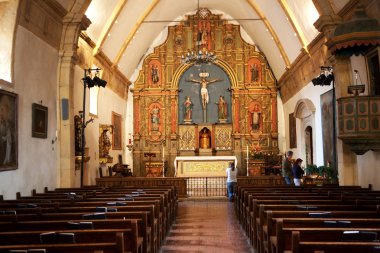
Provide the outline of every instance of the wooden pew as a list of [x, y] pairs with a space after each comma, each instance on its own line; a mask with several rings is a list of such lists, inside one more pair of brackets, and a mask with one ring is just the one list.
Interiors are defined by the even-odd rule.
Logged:
[[336, 253], [340, 252], [349, 253], [364, 253], [368, 252], [375, 253], [380, 253], [380, 242], [337, 242], [339, 241], [331, 242], [309, 241], [300, 241], [300, 231], [292, 231], [292, 249], [288, 251], [283, 252], [290, 253]]
[[82, 220], [64, 220], [42, 221], [31, 221], [9, 222], [0, 222], [0, 232], [21, 231], [47, 231], [62, 230], [85, 229], [131, 229], [131, 236], [128, 237], [128, 239], [131, 244], [131, 252], [146, 252], [146, 249], [143, 248], [143, 237], [138, 237], [138, 230], [137, 219], [128, 219], [130, 220], [118, 219], [111, 220], [86, 220], [85, 222]]
[[[358, 223], [353, 227], [326, 227], [321, 223], [319, 226], [315, 224], [309, 227], [297, 226], [297, 224], [290, 225], [289, 223], [285, 228], [281, 219], [276, 224], [276, 235], [270, 237], [269, 244], [271, 244], [267, 246], [271, 249], [267, 252], [274, 253], [283, 252], [286, 250], [291, 250], [292, 244], [291, 245], [292, 237], [292, 231], [299, 231], [301, 234], [301, 239], [305, 241], [341, 241], [344, 239], [343, 232], [346, 231], [362, 231], [380, 233], [380, 227], [368, 224], [369, 223], [363, 224]], [[368, 225], [373, 227], [366, 226]]]
[[[105, 229], [87, 230], [54, 230], [54, 239], [50, 238], [46, 243], [73, 243], [71, 244], [80, 243], [90, 243], [94, 242], [109, 243], [113, 243], [117, 241], [120, 233], [122, 234], [123, 241], [122, 246], [122, 252], [136, 252], [132, 247], [133, 232], [131, 228], [126, 228], [122, 229]], [[44, 243], [41, 239], [41, 234], [46, 234], [49, 236], [53, 234], [51, 232], [47, 233], [44, 231], [13, 231], [11, 232], [0, 232], [0, 245], [12, 245], [35, 244], [41, 244], [40, 247], [44, 247]], [[66, 235], [63, 239], [59, 239], [61, 234]], [[73, 234], [73, 237], [69, 236]]]

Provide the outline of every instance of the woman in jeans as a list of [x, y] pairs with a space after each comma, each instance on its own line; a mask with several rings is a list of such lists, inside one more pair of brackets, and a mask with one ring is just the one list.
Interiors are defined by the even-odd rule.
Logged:
[[294, 178], [294, 182], [295, 186], [300, 186], [301, 184], [301, 180], [304, 173], [303, 169], [300, 167], [303, 160], [299, 158], [295, 161], [295, 162], [292, 169], [293, 174]]
[[232, 162], [228, 168], [226, 169], [227, 179], [227, 184], [228, 198], [230, 202], [232, 202], [234, 198], [234, 191], [236, 187], [237, 179], [237, 169], [235, 168], [235, 164]]

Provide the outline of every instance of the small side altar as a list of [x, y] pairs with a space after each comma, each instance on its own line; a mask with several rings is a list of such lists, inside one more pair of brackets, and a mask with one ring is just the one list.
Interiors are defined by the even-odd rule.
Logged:
[[180, 156], [175, 158], [174, 164], [175, 168], [175, 177], [211, 177], [226, 176], [226, 169], [230, 162], [234, 162], [237, 166], [237, 160], [236, 156]]

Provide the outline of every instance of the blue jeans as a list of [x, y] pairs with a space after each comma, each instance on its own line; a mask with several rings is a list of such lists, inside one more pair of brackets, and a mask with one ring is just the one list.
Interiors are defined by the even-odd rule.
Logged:
[[229, 201], [233, 201], [234, 195], [236, 184], [236, 182], [227, 182], [227, 187], [228, 197]]
[[287, 185], [291, 185], [292, 181], [291, 181], [290, 177], [286, 176], [284, 178], [285, 182]]

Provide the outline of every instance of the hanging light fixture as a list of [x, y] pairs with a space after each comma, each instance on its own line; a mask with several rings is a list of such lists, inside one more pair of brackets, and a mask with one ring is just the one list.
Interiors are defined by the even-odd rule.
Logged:
[[[216, 61], [216, 57], [214, 53], [215, 52], [208, 51], [206, 47], [200, 48], [200, 43], [201, 42], [197, 41], [197, 50], [188, 51], [186, 54], [181, 56], [181, 62], [184, 64], [193, 64], [198, 66], [202, 64], [210, 64]], [[198, 21], [198, 24], [201, 19], [205, 19], [208, 15], [209, 11], [206, 9], [200, 9], [199, 4], [199, 0], [198, 0], [197, 4], [196, 21]]]

